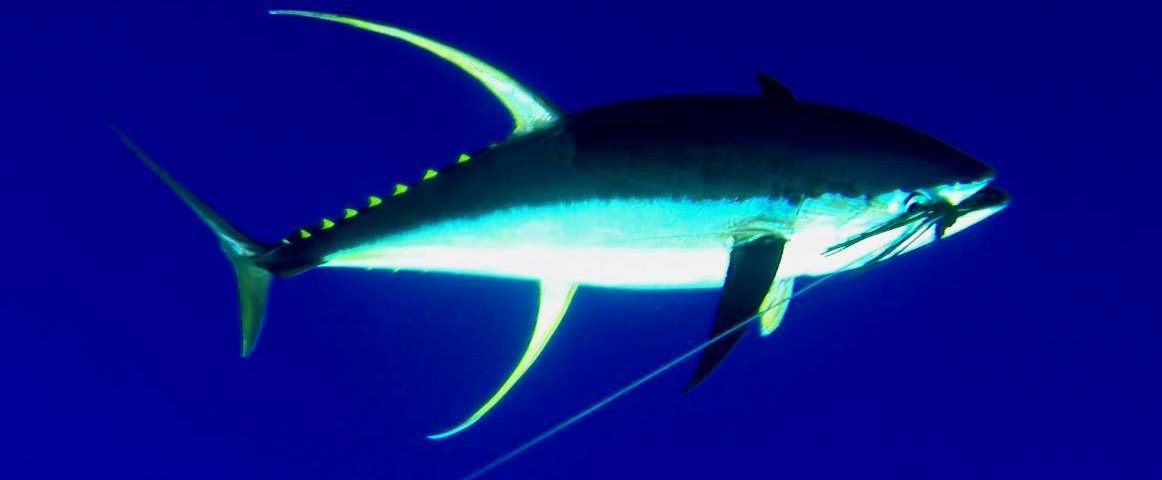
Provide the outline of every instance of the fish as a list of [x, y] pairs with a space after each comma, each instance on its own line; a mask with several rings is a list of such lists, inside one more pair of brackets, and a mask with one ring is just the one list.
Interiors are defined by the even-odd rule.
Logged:
[[338, 14], [278, 9], [269, 13], [334, 22], [395, 38], [440, 57], [479, 81], [508, 110], [514, 125], [508, 137], [369, 196], [366, 203], [297, 230], [277, 242], [260, 242], [242, 232], [170, 175], [123, 132], [113, 127], [123, 144], [200, 218], [215, 236], [237, 276], [242, 357], [252, 356], [264, 325], [269, 288], [274, 278], [290, 277], [317, 268], [435, 272], [538, 281], [539, 302], [532, 332], [520, 360], [495, 392], [460, 423], [427, 437], [434, 440], [452, 437], [477, 423], [505, 397], [537, 360], [564, 319], [579, 286], [630, 289], [722, 289], [709, 334], [723, 337], [703, 350], [684, 393], [702, 383], [736, 345], [745, 331], [734, 327], [758, 314], [758, 333], [770, 336], [785, 317], [797, 280], [868, 267], [955, 234], [1006, 208], [1010, 195], [994, 185], [995, 169], [941, 140], [900, 123], [855, 110], [801, 100], [775, 78], [759, 73], [757, 94], [689, 94], [624, 101], [567, 113], [505, 72], [445, 43], [390, 25]]

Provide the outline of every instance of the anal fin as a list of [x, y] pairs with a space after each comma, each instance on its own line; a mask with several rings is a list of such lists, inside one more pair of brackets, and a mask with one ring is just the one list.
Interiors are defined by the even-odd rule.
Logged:
[[691, 379], [685, 387], [683, 393], [689, 392], [708, 376], [737, 343], [745, 329], [735, 328], [758, 310], [775, 278], [786, 241], [773, 236], [765, 236], [742, 243], [736, 243], [732, 249], [724, 285], [711, 332], [710, 339], [729, 333], [703, 350], [700, 360]]
[[516, 366], [496, 392], [462, 423], [444, 432], [428, 435], [428, 439], [437, 440], [453, 436], [473, 425], [498, 403], [520, 379], [537, 359], [552, 336], [565, 315], [577, 288], [577, 284], [566, 282], [542, 281], [540, 285], [540, 301], [534, 330], [527, 346]]
[[789, 306], [790, 300], [793, 293], [794, 278], [776, 278], [771, 285], [769, 290], [763, 300], [759, 310], [762, 314], [760, 318], [760, 334], [765, 337], [771, 334], [781, 323]]

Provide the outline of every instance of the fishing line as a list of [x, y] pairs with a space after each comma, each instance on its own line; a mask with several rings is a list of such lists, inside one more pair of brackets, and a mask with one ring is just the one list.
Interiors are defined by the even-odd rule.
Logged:
[[842, 272], [838, 271], [823, 276], [784, 299], [739, 322], [733, 326], [669, 361], [586, 408], [562, 421], [512, 450], [466, 476], [462, 480], [473, 480], [478, 478], [518, 456], [524, 452], [618, 399], [726, 337], [748, 325], [769, 310], [784, 304]]

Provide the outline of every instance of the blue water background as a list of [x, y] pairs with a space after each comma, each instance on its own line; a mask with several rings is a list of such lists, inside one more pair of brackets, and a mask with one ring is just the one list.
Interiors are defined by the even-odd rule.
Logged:
[[315, 8], [349, 13], [402, 25], [457, 45], [507, 70], [568, 111], [634, 98], [691, 92], [754, 93], [756, 71], [776, 75], [800, 98], [866, 110], [929, 131], [992, 164], [1015, 201], [1009, 209], [963, 234], [865, 273], [840, 277], [796, 300], [781, 331], [766, 340], [750, 334], [712, 378], [690, 396], [677, 395], [692, 366], [685, 364], [495, 472], [495, 478], [1159, 478], [1159, 316], [1156, 273], [1159, 106], [1157, 11], [1112, 1], [1078, 7], [1064, 2], [627, 2], [264, 2], [41, 2], [0, 8], [0, 232], [4, 255], [0, 310], [0, 478], [448, 479], [467, 473], [706, 337], [717, 292], [630, 292], [582, 288], [556, 338], [530, 373], [492, 414], [458, 438], [432, 443], [423, 436], [455, 424], [486, 398], [514, 364], [530, 331], [536, 293], [533, 283], [414, 273], [317, 271], [274, 285], [266, 331], [252, 360], [239, 360], [233, 276], [205, 228], [115, 141], [104, 122], [114, 121], [196, 192], [256, 238], [272, 240], [438, 165], [503, 137], [509, 125], [503, 108], [466, 75], [410, 46], [333, 24], [264, 15], [266, 8]]

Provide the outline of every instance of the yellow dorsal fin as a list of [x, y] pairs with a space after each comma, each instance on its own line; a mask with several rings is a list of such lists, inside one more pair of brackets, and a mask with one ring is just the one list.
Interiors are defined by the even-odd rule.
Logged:
[[305, 229], [300, 229], [299, 234], [300, 238], [305, 239], [309, 238], [312, 236], [310, 232]]
[[437, 170], [431, 169], [426, 169], [422, 177], [422, 180], [429, 180], [436, 177], [438, 174]]
[[268, 13], [276, 15], [291, 15], [313, 18], [340, 23], [399, 39], [421, 48], [450, 62], [478, 80], [503, 104], [512, 116], [514, 123], [513, 135], [522, 135], [549, 127], [557, 123], [562, 116], [557, 109], [531, 90], [525, 87], [508, 75], [492, 66], [466, 53], [434, 40], [396, 27], [372, 22], [342, 15], [298, 10], [272, 10]]
[[403, 194], [407, 192], [408, 188], [406, 185], [397, 183], [394, 187], [393, 196], [398, 196]]
[[762, 336], [770, 335], [781, 323], [786, 313], [793, 290], [794, 278], [775, 278], [758, 311], [762, 312], [760, 319], [760, 332]]
[[335, 224], [331, 219], [327, 218], [324, 217], [321, 221], [321, 229], [323, 230], [327, 230], [333, 228]]
[[467, 163], [471, 158], [470, 156], [464, 153], [462, 153], [458, 156], [456, 164], [460, 164]]
[[368, 205], [368, 207], [375, 207], [381, 204], [382, 203], [382, 199], [380, 197], [372, 195], [373, 196], [369, 196]]
[[343, 219], [349, 219], [354, 217], [358, 215], [358, 211], [354, 209], [350, 208], [345, 208], [344, 213]]
[[519, 380], [536, 360], [564, 317], [577, 288], [576, 283], [542, 280], [540, 284], [540, 302], [535, 327], [525, 351], [514, 369], [502, 385], [488, 400], [463, 422], [455, 427], [446, 431], [428, 436], [432, 440], [444, 439], [459, 433], [474, 424], [497, 404]]

